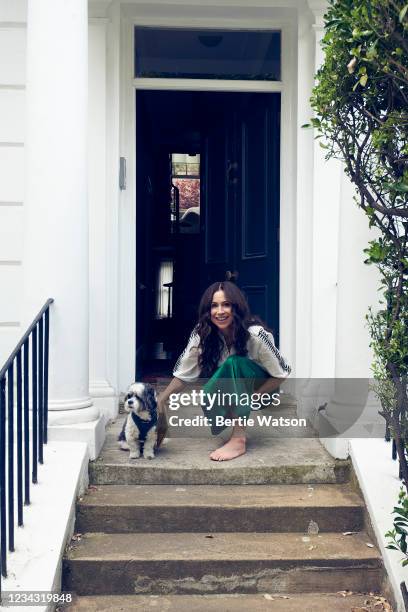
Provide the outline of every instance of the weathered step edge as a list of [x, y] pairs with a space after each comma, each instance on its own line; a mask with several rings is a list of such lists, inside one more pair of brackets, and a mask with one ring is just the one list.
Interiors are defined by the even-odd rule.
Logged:
[[354, 563], [350, 560], [342, 560], [331, 566], [317, 563], [306, 565], [280, 563], [278, 568], [276, 563], [253, 561], [234, 562], [233, 572], [230, 561], [196, 561], [192, 562], [170, 561], [155, 562], [131, 561], [113, 561], [97, 564], [91, 561], [64, 561], [63, 581], [63, 590], [75, 592], [79, 595], [150, 594], [180, 594], [283, 593], [301, 593], [337, 592], [341, 590], [379, 592], [383, 581], [383, 568], [377, 558], [369, 561]]
[[264, 612], [269, 609], [275, 612], [348, 612], [352, 609], [378, 610], [378, 597], [365, 593], [347, 593], [346, 597], [341, 592], [316, 594], [304, 593], [287, 595], [262, 593], [249, 595], [245, 594], [203, 595], [161, 595], [87, 596], [75, 596], [72, 604], [63, 608], [71, 612], [110, 612], [115, 609], [124, 612], [144, 612], [153, 608], [170, 612], [244, 612]]
[[159, 506], [92, 506], [79, 503], [77, 509], [75, 531], [81, 533], [92, 532], [123, 533], [218, 532], [252, 532], [255, 524], [257, 532], [293, 532], [306, 533], [311, 520], [317, 523], [320, 532], [351, 532], [362, 531], [364, 524], [363, 508], [357, 504], [346, 507], [338, 507], [318, 506], [306, 508], [290, 506], [256, 508], [249, 506], [223, 507]]
[[270, 484], [337, 484], [348, 482], [350, 474], [350, 461], [337, 459], [329, 464], [315, 464], [272, 466], [234, 467], [229, 464], [224, 468], [194, 468], [170, 468], [162, 467], [122, 465], [108, 464], [96, 461], [89, 463], [89, 478], [91, 483], [95, 485], [122, 484], [175, 484], [182, 485], [217, 484], [221, 485]]

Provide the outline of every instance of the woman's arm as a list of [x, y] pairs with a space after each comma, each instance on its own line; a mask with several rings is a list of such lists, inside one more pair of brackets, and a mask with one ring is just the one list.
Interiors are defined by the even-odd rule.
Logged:
[[185, 387], [186, 383], [174, 376], [169, 384], [166, 389], [161, 392], [157, 400], [158, 408], [158, 413], [165, 413], [166, 411], [167, 402], [169, 398], [172, 393], [178, 393]]

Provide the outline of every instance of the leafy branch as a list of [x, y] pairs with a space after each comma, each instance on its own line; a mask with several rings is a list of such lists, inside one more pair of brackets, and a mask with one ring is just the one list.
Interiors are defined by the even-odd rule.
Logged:
[[405, 490], [401, 487], [398, 500], [398, 505], [394, 507], [393, 514], [395, 514], [394, 521], [394, 528], [386, 533], [385, 536], [389, 539], [389, 543], [386, 548], [400, 551], [404, 556], [402, 563], [403, 568], [408, 565], [408, 554], [407, 550], [408, 546], [407, 540], [408, 534], [408, 497]]

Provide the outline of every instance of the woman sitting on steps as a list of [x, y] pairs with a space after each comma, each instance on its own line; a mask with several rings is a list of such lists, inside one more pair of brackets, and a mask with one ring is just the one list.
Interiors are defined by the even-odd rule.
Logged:
[[[256, 395], [273, 392], [290, 373], [290, 367], [275, 346], [272, 333], [259, 318], [251, 315], [247, 301], [243, 294], [235, 284], [228, 281], [213, 283], [203, 294], [199, 308], [199, 319], [184, 350], [177, 361], [173, 373], [174, 377], [165, 390], [158, 396], [158, 412], [166, 412], [167, 402], [171, 394], [179, 393], [185, 385], [201, 378], [208, 379], [204, 386], [204, 393], [209, 394], [223, 392], [252, 395], [256, 389]], [[245, 453], [246, 449], [245, 426], [235, 425], [229, 440], [219, 448], [210, 454], [210, 458], [215, 461], [231, 460]], [[218, 434], [226, 427], [216, 425], [216, 417], [220, 415], [226, 419], [242, 417], [248, 418], [251, 408], [248, 403], [230, 406], [216, 404], [209, 409], [206, 405], [202, 406], [205, 415], [212, 424], [212, 434]]]

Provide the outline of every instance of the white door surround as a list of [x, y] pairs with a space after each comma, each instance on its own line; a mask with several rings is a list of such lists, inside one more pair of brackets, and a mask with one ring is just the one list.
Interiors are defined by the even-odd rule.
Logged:
[[[296, 179], [297, 85], [297, 15], [295, 9], [270, 8], [266, 19], [264, 8], [262, 17], [256, 18], [257, 10], [251, 10], [251, 19], [242, 7], [230, 7], [223, 9], [224, 16], [210, 16], [214, 7], [183, 6], [179, 16], [158, 16], [166, 10], [162, 4], [154, 17], [151, 4], [146, 11], [136, 4], [126, 8], [126, 14], [122, 14], [121, 39], [121, 112], [120, 155], [127, 158], [127, 189], [120, 194], [119, 225], [120, 229], [119, 280], [121, 298], [119, 302], [119, 389], [123, 390], [134, 376], [135, 354], [135, 282], [135, 246], [134, 242], [136, 211], [136, 169], [135, 90], [141, 90], [198, 91], [281, 92], [281, 124], [280, 259], [280, 335], [282, 351], [294, 365], [296, 350], [295, 346], [296, 300]], [[234, 30], [280, 30], [282, 34], [282, 78], [281, 82], [184, 79], [134, 79], [134, 28], [138, 25], [157, 27], [172, 27]]]

